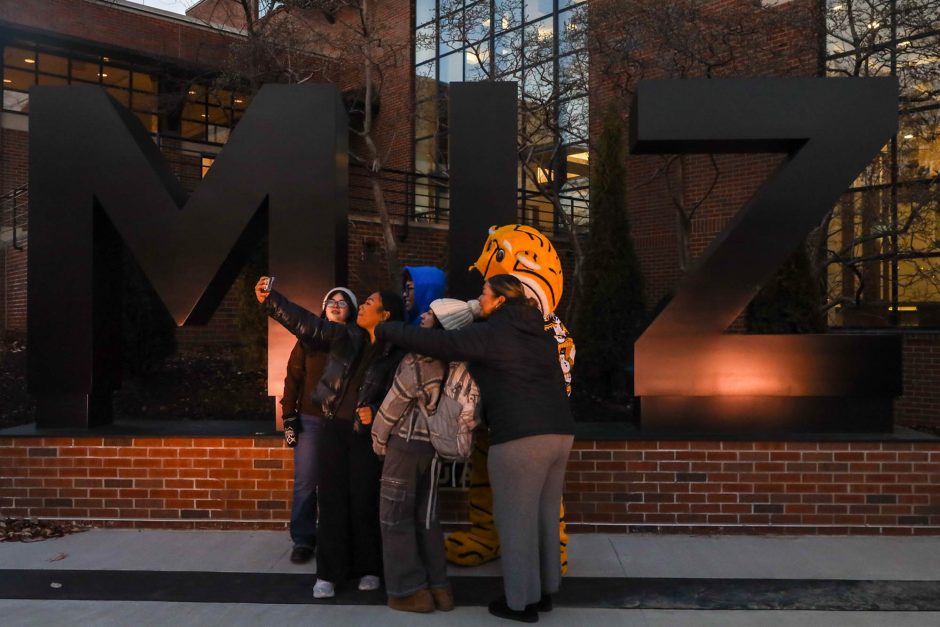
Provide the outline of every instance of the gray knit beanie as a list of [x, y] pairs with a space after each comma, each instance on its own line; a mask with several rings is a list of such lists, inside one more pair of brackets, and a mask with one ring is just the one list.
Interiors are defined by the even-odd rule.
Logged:
[[443, 328], [447, 330], [452, 330], [459, 329], [472, 323], [474, 319], [473, 307], [470, 303], [460, 300], [447, 298], [443, 298], [432, 301], [429, 307]]

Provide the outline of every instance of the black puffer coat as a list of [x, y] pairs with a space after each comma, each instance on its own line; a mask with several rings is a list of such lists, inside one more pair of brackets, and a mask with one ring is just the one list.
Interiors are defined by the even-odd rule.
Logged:
[[375, 333], [377, 338], [385, 339], [409, 351], [448, 361], [467, 361], [470, 371], [480, 388], [483, 413], [489, 429], [491, 444], [497, 444], [524, 437], [545, 434], [574, 434], [574, 425], [554, 339], [545, 332], [541, 314], [532, 307], [507, 303], [492, 313], [488, 319], [454, 331], [410, 327], [400, 323], [385, 323], [378, 326]]
[[[293, 303], [274, 290], [264, 303], [267, 314], [297, 337], [308, 351], [329, 352], [322, 374], [313, 394], [313, 398], [321, 407], [325, 418], [333, 418], [346, 389], [354, 365], [369, 341], [367, 332], [355, 324], [337, 324], [321, 318]], [[389, 388], [398, 365], [406, 352], [385, 341], [379, 355], [370, 366], [357, 393], [357, 406], [369, 406], [376, 413]], [[348, 420], [355, 416], [338, 416]]]

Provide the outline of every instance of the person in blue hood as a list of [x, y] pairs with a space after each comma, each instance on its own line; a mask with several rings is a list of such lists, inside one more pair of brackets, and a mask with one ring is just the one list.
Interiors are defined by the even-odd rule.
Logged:
[[445, 285], [445, 274], [441, 269], [431, 266], [405, 266], [402, 275], [402, 296], [405, 302], [406, 318], [406, 323], [416, 326], [420, 324], [421, 314], [428, 311], [431, 302], [443, 297]]

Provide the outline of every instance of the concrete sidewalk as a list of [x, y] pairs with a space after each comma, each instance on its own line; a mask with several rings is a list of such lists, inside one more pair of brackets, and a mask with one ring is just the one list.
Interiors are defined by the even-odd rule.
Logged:
[[[551, 625], [851, 625], [940, 625], [940, 537], [809, 537], [634, 535], [571, 535], [570, 568], [553, 612], [540, 615], [540, 623]], [[310, 625], [446, 625], [511, 624], [488, 615], [484, 602], [499, 591], [499, 562], [472, 569], [450, 568], [459, 607], [449, 614], [414, 615], [387, 610], [379, 593], [344, 592], [332, 603], [314, 603], [310, 590], [316, 566], [289, 563], [290, 542], [285, 532], [233, 531], [95, 530], [42, 542], [0, 544], [0, 613], [4, 625]]]

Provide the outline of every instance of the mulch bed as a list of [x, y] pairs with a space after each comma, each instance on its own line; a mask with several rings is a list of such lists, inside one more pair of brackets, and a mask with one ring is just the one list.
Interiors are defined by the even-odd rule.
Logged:
[[83, 527], [74, 522], [50, 521], [45, 521], [33, 519], [11, 518], [0, 520], [0, 542], [35, 542], [53, 538], [62, 537], [69, 534], [86, 531], [89, 527]]

